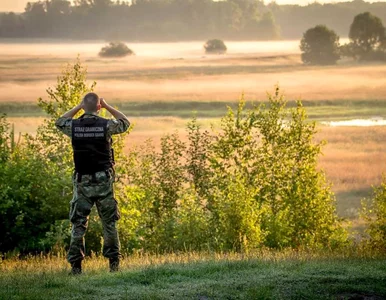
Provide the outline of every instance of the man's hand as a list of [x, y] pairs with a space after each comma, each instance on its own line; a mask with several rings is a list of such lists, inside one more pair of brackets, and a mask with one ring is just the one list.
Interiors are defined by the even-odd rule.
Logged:
[[79, 104], [61, 116], [63, 118], [73, 118], [82, 108], [84, 111], [84, 100], [82, 100]]
[[116, 109], [109, 105], [108, 105], [104, 99], [105, 98], [100, 98], [101, 109], [102, 108], [104, 108], [109, 112], [117, 119], [124, 119], [128, 120], [126, 116], [122, 113]]
[[84, 103], [84, 99], [82, 99], [82, 100], [79, 104], [78, 106], [79, 108], [84, 110], [85, 104]]
[[108, 104], [106, 102], [104, 98], [100, 98], [100, 103], [102, 108], [107, 108]]

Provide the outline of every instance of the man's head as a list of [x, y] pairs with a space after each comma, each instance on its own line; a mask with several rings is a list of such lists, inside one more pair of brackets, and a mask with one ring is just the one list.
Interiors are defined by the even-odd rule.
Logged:
[[83, 99], [84, 109], [85, 112], [94, 113], [99, 112], [99, 111], [101, 107], [99, 96], [95, 93], [89, 93], [85, 95]]

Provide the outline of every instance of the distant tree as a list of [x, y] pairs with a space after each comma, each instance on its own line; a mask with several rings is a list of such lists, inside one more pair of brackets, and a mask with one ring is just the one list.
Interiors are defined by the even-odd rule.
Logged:
[[307, 30], [303, 35], [303, 37], [300, 43], [300, 48], [302, 52], [303, 52], [301, 56], [302, 60], [305, 64], [311, 64], [328, 65], [335, 64], [340, 57], [339, 50], [339, 37], [334, 31], [329, 29], [323, 25], [319, 25], [315, 27]]
[[347, 43], [345, 44], [340, 46], [339, 48], [339, 52], [341, 56], [342, 57], [348, 57], [352, 58], [357, 59], [355, 47], [353, 43]]
[[226, 45], [225, 44], [222, 40], [217, 39], [213, 39], [207, 41], [204, 46], [205, 52], [208, 54], [222, 54], [226, 53], [227, 49]]
[[351, 42], [342, 46], [341, 51], [342, 56], [351, 57], [355, 59], [366, 60], [371, 60], [382, 61], [386, 60], [386, 55], [385, 51], [386, 47], [386, 40], [385, 29], [380, 19], [368, 12], [366, 12], [356, 16], [350, 28], [349, 37]]
[[381, 20], [377, 17], [368, 12], [366, 12], [356, 16], [350, 28], [349, 37], [352, 44], [353, 49], [358, 56], [362, 57], [371, 52], [378, 49], [385, 39], [385, 29], [383, 25]]
[[6, 13], [1, 15], [0, 18], [0, 35], [3, 37], [15, 37], [22, 36], [24, 35], [25, 27], [22, 18], [14, 13], [10, 12], [12, 13]]
[[268, 39], [275, 39], [280, 37], [280, 29], [278, 25], [277, 25], [274, 17], [272, 13], [268, 12], [263, 15], [259, 21], [259, 27], [261, 37]]
[[103, 47], [99, 53], [99, 56], [104, 57], [124, 57], [130, 55], [134, 55], [134, 52], [125, 45], [124, 43], [120, 42], [110, 42], [108, 46]]
[[62, 15], [69, 15], [71, 11], [71, 2], [66, 0], [56, 0], [54, 1], [46, 1], [45, 5], [46, 7], [47, 14], [50, 15], [57, 16], [55, 17]]

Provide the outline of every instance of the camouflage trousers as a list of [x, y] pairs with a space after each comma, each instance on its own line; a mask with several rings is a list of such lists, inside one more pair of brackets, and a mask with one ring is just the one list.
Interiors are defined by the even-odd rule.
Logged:
[[120, 257], [120, 244], [116, 226], [116, 222], [120, 217], [119, 211], [117, 206], [117, 202], [114, 197], [113, 187], [114, 179], [114, 173], [112, 169], [95, 173], [95, 175], [81, 175], [81, 179], [78, 174], [74, 175], [74, 180], [73, 184], [74, 188], [73, 194], [73, 198], [70, 203], [70, 220], [72, 224], [71, 241], [67, 257], [68, 262], [71, 263], [84, 259], [85, 253], [85, 243], [84, 238], [88, 224], [89, 215], [94, 204], [96, 205], [103, 227], [103, 236], [104, 240], [103, 249], [103, 255], [108, 258], [116, 258]]

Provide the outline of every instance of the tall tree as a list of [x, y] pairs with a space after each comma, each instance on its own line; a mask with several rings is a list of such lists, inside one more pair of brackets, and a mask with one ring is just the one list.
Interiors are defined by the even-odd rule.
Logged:
[[0, 18], [0, 36], [5, 37], [16, 37], [23, 36], [24, 34], [25, 29], [22, 18], [14, 13], [12, 12], [10, 13], [6, 13], [1, 15]]
[[382, 44], [385, 39], [385, 29], [380, 18], [368, 12], [366, 12], [356, 16], [350, 28], [349, 37], [352, 44], [353, 48], [357, 55], [361, 57], [367, 54], [372, 51], [377, 50], [380, 45]]
[[307, 64], [317, 64], [326, 65], [335, 64], [340, 57], [339, 52], [339, 37], [334, 31], [329, 29], [323, 25], [319, 25], [315, 27], [307, 30], [304, 34], [300, 44], [300, 48], [303, 53], [302, 53], [301, 57], [303, 62]]

